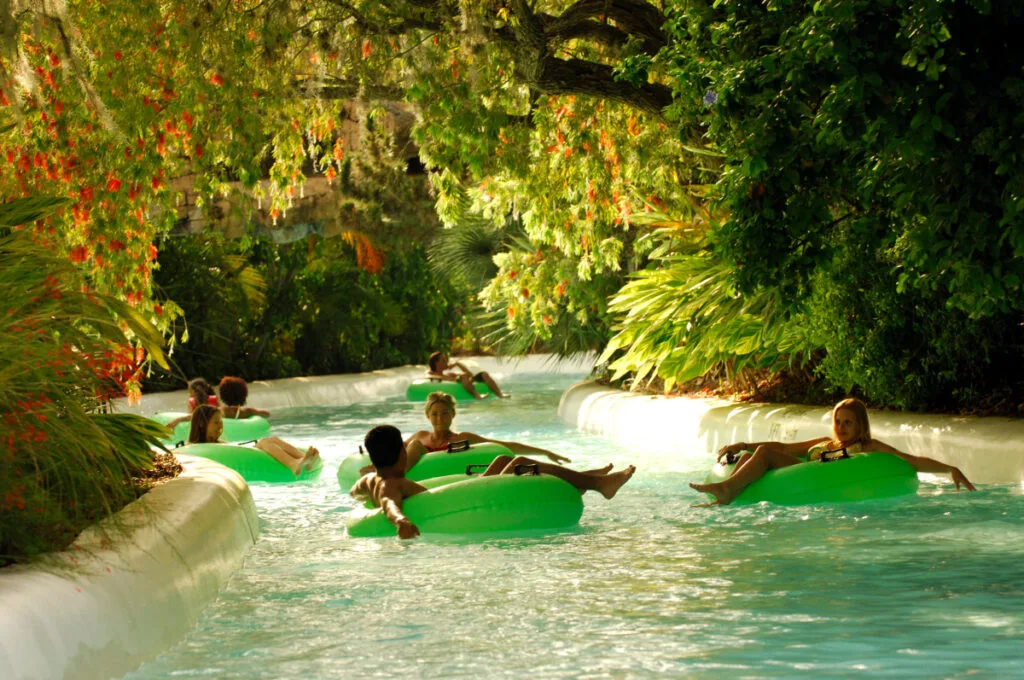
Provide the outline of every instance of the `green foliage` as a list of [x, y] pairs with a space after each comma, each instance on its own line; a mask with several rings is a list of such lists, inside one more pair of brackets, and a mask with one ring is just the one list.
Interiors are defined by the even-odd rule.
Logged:
[[618, 332], [607, 344], [599, 363], [609, 362], [613, 381], [629, 374], [637, 388], [647, 377], [663, 378], [665, 391], [723, 366], [730, 375], [748, 368], [779, 370], [808, 362], [815, 347], [799, 320], [787, 317], [783, 306], [770, 292], [743, 295], [735, 288], [731, 271], [709, 248], [704, 230], [686, 223], [672, 223], [662, 217], [663, 226], [649, 237], [659, 243], [650, 256], [657, 266], [640, 271], [612, 299], [609, 310], [617, 319], [615, 328]]
[[808, 326], [816, 343], [828, 351], [817, 371], [831, 384], [849, 392], [855, 389], [879, 404], [906, 409], [939, 408], [969, 408], [996, 394], [1008, 395], [1018, 388], [1024, 365], [1024, 331], [1015, 315], [995, 315], [973, 320], [967, 311], [943, 309], [947, 299], [926, 290], [911, 289], [894, 296], [898, 275], [889, 255], [872, 251], [863, 240], [851, 236], [836, 242], [831, 265], [814, 278], [808, 304]]
[[724, 167], [716, 190], [726, 217], [710, 236], [714, 251], [733, 272], [739, 293], [748, 296], [764, 291], [782, 303], [792, 322], [831, 332], [817, 338], [830, 352], [820, 371], [827, 380], [848, 390], [857, 385], [874, 401], [902, 406], [961, 406], [1004, 383], [995, 367], [1019, 350], [1019, 326], [1024, 308], [1024, 224], [1020, 215], [1024, 174], [1021, 166], [1024, 87], [1019, 68], [1024, 50], [1016, 36], [1024, 26], [1024, 8], [1013, 2], [929, 2], [921, 0], [823, 0], [819, 2], [721, 3], [678, 6], [666, 27], [676, 40], [662, 55], [677, 86], [672, 113], [686, 130], [700, 130], [705, 142], [723, 155]]
[[[211, 380], [227, 375], [266, 379], [305, 375], [354, 372], [423, 361], [433, 350], [448, 347], [462, 316], [454, 304], [460, 298], [449, 284], [435, 280], [422, 249], [414, 246], [387, 252], [382, 270], [374, 275], [359, 266], [357, 250], [342, 238], [311, 237], [308, 241], [279, 245], [263, 239], [227, 239], [215, 231], [200, 235], [168, 238], [162, 246], [162, 267], [157, 276], [158, 289], [177, 300], [184, 311], [184, 319], [177, 322], [173, 359], [183, 375], [153, 375], [150, 386], [180, 387], [183, 377], [204, 376]], [[262, 281], [259, 297], [243, 280]]]
[[13, 227], [33, 222], [46, 216], [58, 208], [65, 206], [71, 203], [69, 199], [54, 197], [32, 196], [6, 202], [0, 205], [0, 227]]
[[68, 262], [32, 242], [24, 230], [0, 238], [0, 290], [5, 298], [0, 321], [0, 469], [0, 566], [64, 547], [86, 526], [115, 512], [138, 495], [131, 474], [152, 465], [151, 447], [166, 433], [163, 428], [135, 415], [99, 413], [141, 372], [142, 355], [126, 348], [128, 331], [145, 346], [156, 361], [163, 362], [159, 333], [135, 309], [110, 297], [84, 292], [81, 277]]

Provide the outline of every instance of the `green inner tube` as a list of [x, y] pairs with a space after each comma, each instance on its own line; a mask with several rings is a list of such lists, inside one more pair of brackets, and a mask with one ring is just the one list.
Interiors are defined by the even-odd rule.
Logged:
[[[426, 401], [429, 394], [433, 392], [443, 392], [452, 396], [459, 401], [467, 400], [472, 401], [476, 399], [459, 383], [447, 381], [416, 380], [408, 387], [406, 395], [408, 401]], [[490, 390], [484, 382], [474, 382], [474, 387], [481, 396], [491, 394]]]
[[[222, 440], [230, 442], [253, 441], [269, 435], [270, 425], [266, 418], [259, 416], [253, 416], [243, 419], [223, 418], [223, 429]], [[191, 421], [185, 421], [178, 424], [174, 429], [174, 435], [164, 441], [171, 444], [179, 442], [187, 442], [191, 425]], [[168, 423], [177, 418], [188, 415], [187, 413], [177, 412], [162, 412], [154, 415], [151, 419], [163, 425]]]
[[[405, 499], [402, 512], [425, 534], [473, 534], [515, 531], [560, 529], [577, 525], [583, 511], [582, 494], [569, 483], [549, 475], [502, 475], [467, 478], [462, 474], [462, 481], [455, 481]], [[397, 531], [379, 508], [371, 511], [356, 510], [346, 524], [351, 537], [396, 536]], [[437, 478], [433, 483], [440, 484], [446, 479]]]
[[[857, 501], [888, 498], [916, 493], [919, 484], [916, 471], [908, 462], [897, 456], [880, 452], [850, 453], [851, 457], [830, 462], [811, 461], [769, 471], [742, 491], [733, 501], [732, 505], [747, 505], [765, 501], [781, 505], [802, 505]], [[715, 468], [707, 481], [716, 482], [727, 478], [735, 466], [719, 466]]]
[[287, 467], [265, 452], [255, 448], [228, 444], [204, 443], [202, 444], [190, 444], [180, 448], [181, 452], [215, 461], [238, 472], [247, 482], [288, 483], [300, 481], [312, 481], [318, 479], [323, 469], [322, 459], [317, 457], [311, 470], [304, 470], [297, 476]]
[[[408, 471], [406, 477], [414, 481], [420, 481], [431, 478], [455, 474], [465, 474], [467, 465], [487, 465], [500, 455], [514, 455], [505, 446], [490, 442], [471, 445], [468, 450], [455, 452], [441, 451], [424, 454], [412, 469]], [[361, 476], [359, 469], [371, 464], [367, 454], [353, 454], [344, 459], [339, 467], [337, 478], [342, 491], [346, 493]]]

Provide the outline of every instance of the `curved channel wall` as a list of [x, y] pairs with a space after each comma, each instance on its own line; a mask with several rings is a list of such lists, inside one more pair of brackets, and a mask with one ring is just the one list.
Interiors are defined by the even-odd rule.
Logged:
[[236, 472], [204, 459], [179, 454], [184, 473], [156, 487], [119, 513], [129, 533], [116, 536], [110, 546], [99, 529], [85, 530], [68, 551], [50, 556], [46, 563], [0, 569], [0, 678], [7, 680], [56, 678], [83, 679], [117, 677], [133, 670], [182, 638], [195, 624], [202, 609], [215, 598], [232, 573], [240, 567], [259, 530], [256, 509], [248, 486]]
[[[375, 398], [404, 395], [410, 382], [424, 377], [426, 365], [400, 367], [356, 374], [302, 377], [265, 381], [250, 381], [247, 404], [259, 408], [273, 409], [277, 408], [356, 403]], [[500, 383], [503, 377], [513, 373], [588, 373], [593, 362], [592, 355], [577, 361], [560, 360], [552, 355], [530, 355], [519, 359], [504, 359], [480, 356], [470, 358], [456, 357], [475, 372], [479, 370], [487, 371]], [[172, 392], [145, 395], [136, 404], [120, 403], [119, 410], [147, 415], [159, 412], [184, 410], [188, 397], [186, 389]]]
[[[739, 441], [801, 441], [827, 435], [831, 428], [831, 408], [776, 404], [739, 404], [725, 400], [640, 395], [614, 390], [589, 381], [573, 386], [563, 394], [558, 413], [565, 421], [587, 432], [603, 435], [632, 448], [667, 458], [697, 455], [708, 456], [726, 444]], [[975, 483], [1024, 483], [1024, 421], [1010, 418], [991, 418], [870, 411], [872, 436], [910, 454], [927, 456], [958, 467]]]

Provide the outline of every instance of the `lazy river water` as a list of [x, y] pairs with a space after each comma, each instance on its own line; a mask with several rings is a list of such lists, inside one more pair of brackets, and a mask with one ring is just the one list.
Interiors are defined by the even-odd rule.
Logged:
[[398, 397], [354, 406], [291, 409], [274, 412], [274, 433], [297, 443], [317, 443], [325, 459], [325, 473], [316, 485], [253, 486], [263, 531], [246, 562], [184, 641], [127, 677], [135, 680], [169, 678], [508, 677], [698, 677], [702, 678], [823, 677], [1021, 677], [1024, 635], [1024, 495], [1018, 485], [989, 485], [975, 494], [956, 493], [943, 479], [925, 479], [916, 497], [839, 506], [699, 508], [687, 482], [703, 478], [711, 456], [697, 450], [669, 458], [630, 451], [565, 425], [557, 416], [558, 397], [578, 376], [513, 376], [504, 382], [515, 396], [510, 400], [461, 406], [455, 428], [534, 443], [572, 457], [574, 466], [637, 463], [639, 471], [612, 502], [590, 493], [579, 528], [562, 533], [477, 539], [349, 539], [344, 532], [345, 515], [356, 504], [337, 488], [337, 463], [354, 449], [369, 426], [390, 421], [405, 432], [426, 427], [421, 408]]

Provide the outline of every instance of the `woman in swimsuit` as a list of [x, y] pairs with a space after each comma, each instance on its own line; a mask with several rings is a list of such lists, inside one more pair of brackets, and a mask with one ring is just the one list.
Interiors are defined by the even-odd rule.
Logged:
[[465, 440], [474, 443], [494, 442], [506, 446], [513, 454], [529, 454], [546, 456], [555, 463], [569, 462], [568, 458], [547, 450], [516, 442], [495, 440], [469, 432], [455, 432], [451, 428], [456, 411], [454, 397], [442, 392], [433, 392], [428, 396], [425, 406], [425, 414], [432, 426], [432, 430], [422, 430], [415, 433], [405, 442], [407, 457], [407, 469], [411, 469], [421, 456], [428, 452], [445, 450], [451, 442]]
[[859, 399], [850, 398], [841, 401], [834, 407], [832, 418], [832, 437], [821, 437], [807, 441], [787, 444], [780, 442], [736, 443], [724, 447], [717, 453], [719, 461], [731, 454], [749, 450], [754, 452], [742, 455], [729, 478], [721, 482], [706, 484], [689, 484], [697, 491], [714, 495], [716, 499], [715, 504], [728, 504], [748, 486], [769, 471], [820, 458], [823, 453], [845, 449], [849, 452], [886, 452], [904, 459], [920, 472], [937, 473], [949, 473], [958, 490], [961, 486], [973, 492], [975, 488], [959, 468], [928, 458], [904, 453], [883, 442], [872, 438], [866, 407]]
[[[297, 476], [305, 469], [311, 469], [320, 452], [314, 447], [309, 447], [305, 452], [277, 437], [269, 436], [257, 441], [255, 447], [265, 452], [287, 467]], [[210, 404], [203, 404], [196, 407], [192, 414], [188, 444], [215, 443], [225, 443], [220, 440], [223, 429], [223, 415], [220, 410]]]

